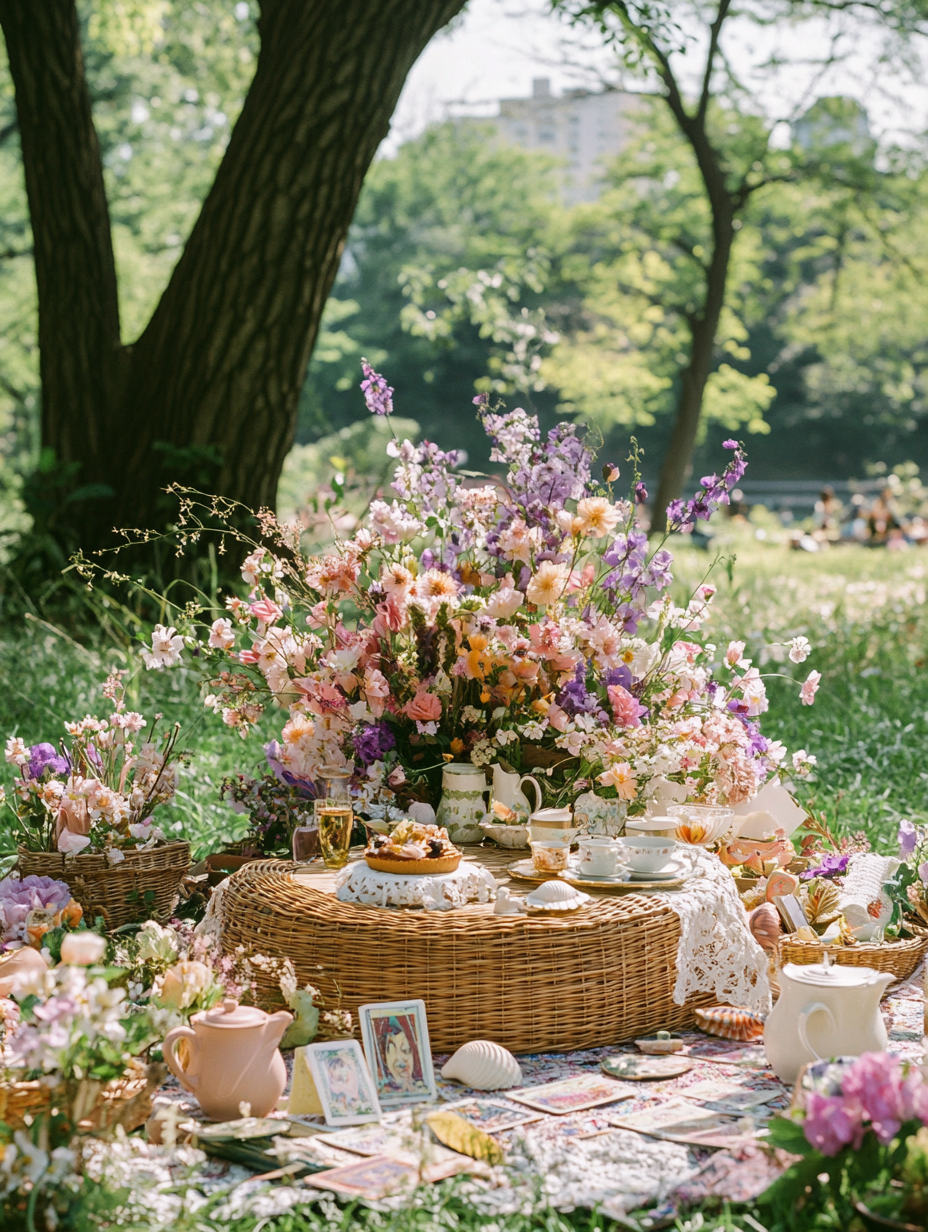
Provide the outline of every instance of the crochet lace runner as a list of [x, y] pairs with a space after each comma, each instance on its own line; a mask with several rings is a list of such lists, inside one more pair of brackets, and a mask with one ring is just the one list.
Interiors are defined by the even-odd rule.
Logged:
[[715, 856], [695, 847], [681, 847], [677, 856], [688, 865], [684, 890], [667, 894], [665, 900], [680, 920], [681, 934], [677, 956], [677, 975], [673, 995], [675, 1004], [682, 1004], [696, 992], [712, 992], [720, 1002], [746, 1008], [765, 1015], [771, 1008], [771, 995], [767, 972], [767, 956], [750, 933], [747, 916], [730, 872]]
[[379, 872], [371, 869], [362, 861], [350, 864], [338, 874], [336, 881], [336, 897], [341, 901], [384, 907], [389, 906], [422, 907], [428, 910], [445, 910], [475, 901], [486, 902], [495, 896], [496, 882], [491, 873], [481, 866], [465, 860], [451, 873], [431, 875], [407, 875]]

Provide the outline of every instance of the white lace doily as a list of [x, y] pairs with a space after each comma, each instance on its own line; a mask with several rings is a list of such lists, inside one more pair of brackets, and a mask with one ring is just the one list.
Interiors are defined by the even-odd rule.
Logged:
[[480, 865], [462, 860], [458, 868], [451, 873], [410, 875], [380, 872], [370, 869], [364, 861], [354, 862], [341, 871], [336, 880], [336, 897], [341, 901], [384, 907], [389, 906], [422, 907], [428, 910], [446, 910], [473, 902], [487, 902], [495, 896], [496, 882], [491, 873]]
[[767, 972], [767, 957], [749, 930], [747, 914], [740, 900], [733, 877], [717, 857], [697, 847], [681, 846], [677, 854], [688, 866], [684, 888], [677, 893], [668, 893], [663, 900], [680, 919], [681, 933], [677, 957], [677, 975], [673, 996], [675, 1004], [682, 1004], [695, 992], [711, 992], [720, 1002], [747, 1008], [763, 1015], [771, 1009], [771, 995]]

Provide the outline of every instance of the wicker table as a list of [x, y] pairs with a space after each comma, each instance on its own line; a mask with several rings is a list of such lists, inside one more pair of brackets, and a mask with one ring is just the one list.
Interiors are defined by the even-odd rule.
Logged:
[[[680, 926], [665, 894], [599, 895], [581, 911], [561, 918], [493, 915], [493, 905], [472, 905], [444, 913], [346, 904], [334, 898], [333, 873], [279, 861], [263, 861], [247, 865], [227, 880], [222, 900], [222, 940], [226, 952], [238, 948], [293, 960], [299, 981], [318, 985], [330, 1009], [339, 1006], [355, 1013], [362, 1003], [417, 997], [425, 1001], [434, 1051], [449, 1052], [470, 1039], [489, 1038], [518, 1053], [564, 1051], [610, 1045], [659, 1029], [679, 1029], [692, 1024], [694, 1008], [714, 1002], [708, 994], [678, 1006], [672, 1000]], [[466, 857], [481, 862], [516, 895], [529, 888], [510, 881], [504, 871], [520, 854], [468, 847]], [[271, 978], [259, 974], [259, 991], [269, 1002], [280, 998]]]

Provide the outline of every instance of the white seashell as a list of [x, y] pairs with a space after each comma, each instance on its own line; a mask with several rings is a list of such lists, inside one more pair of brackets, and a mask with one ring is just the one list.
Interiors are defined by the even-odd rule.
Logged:
[[556, 912], [574, 910], [589, 901], [590, 896], [560, 880], [550, 880], [543, 883], [525, 897], [525, 901], [533, 910]]
[[491, 1041], [475, 1040], [467, 1043], [458, 1049], [441, 1070], [442, 1078], [455, 1080], [472, 1089], [490, 1091], [513, 1087], [522, 1084], [523, 1075], [517, 1059], [507, 1049]]

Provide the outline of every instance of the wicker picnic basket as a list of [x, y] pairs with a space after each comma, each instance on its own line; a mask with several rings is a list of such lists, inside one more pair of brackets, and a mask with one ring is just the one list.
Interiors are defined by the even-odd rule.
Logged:
[[89, 922], [101, 915], [110, 929], [148, 918], [163, 920], [169, 917], [178, 900], [181, 881], [190, 864], [190, 845], [183, 842], [172, 842], [144, 850], [127, 851], [122, 862], [112, 866], [101, 853], [69, 855], [57, 852], [34, 852], [19, 848], [18, 868], [22, 876], [35, 875], [54, 877], [67, 883]]
[[[167, 1074], [166, 1066], [159, 1064], [148, 1064], [134, 1057], [123, 1077], [104, 1084], [86, 1082], [76, 1096], [82, 1101], [81, 1116], [77, 1126], [80, 1131], [98, 1134], [112, 1132], [118, 1126], [128, 1133], [144, 1124], [151, 1114], [153, 1095], [163, 1083]], [[35, 1081], [0, 1082], [0, 1121], [12, 1130], [25, 1128], [27, 1118], [34, 1119], [46, 1110], [58, 1106], [64, 1096], [62, 1091]]]
[[[679, 1005], [673, 1002], [680, 923], [662, 895], [597, 896], [578, 913], [558, 918], [493, 915], [493, 904], [474, 904], [446, 912], [387, 909], [341, 902], [330, 892], [313, 886], [314, 877], [294, 877], [295, 866], [283, 861], [261, 861], [244, 867], [225, 881], [220, 905], [223, 948], [228, 952], [241, 945], [249, 952], [292, 960], [299, 980], [320, 987], [327, 1007], [356, 1011], [363, 1003], [418, 998], [425, 1001], [431, 1044], [437, 1052], [449, 1051], [472, 1039], [490, 1039], [517, 1053], [567, 1051], [614, 1044], [659, 1029], [678, 1029], [692, 1025], [694, 1008], [715, 1003], [710, 993]], [[269, 1007], [281, 998], [272, 974], [256, 971], [260, 996]]]
[[912, 938], [877, 944], [860, 943], [852, 946], [826, 945], [819, 941], [805, 941], [786, 936], [779, 941], [779, 960], [781, 965], [788, 962], [803, 965], [822, 962], [826, 951], [837, 964], [869, 968], [893, 974], [898, 982], [904, 982], [913, 975], [928, 949], [928, 930], [919, 930], [919, 934]]

